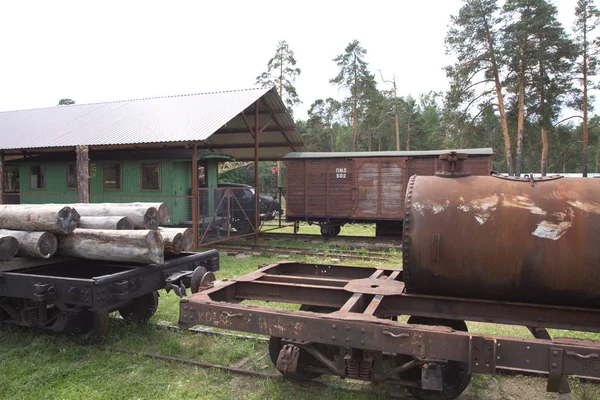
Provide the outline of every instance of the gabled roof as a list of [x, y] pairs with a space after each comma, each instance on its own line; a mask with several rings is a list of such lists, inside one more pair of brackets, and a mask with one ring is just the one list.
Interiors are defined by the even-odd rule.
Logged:
[[382, 151], [360, 152], [297, 152], [289, 153], [283, 158], [288, 159], [301, 159], [324, 158], [352, 158], [375, 157], [396, 157], [437, 156], [448, 153], [452, 151], [469, 155], [493, 155], [494, 153], [492, 148], [475, 148], [473, 149], [424, 150], [406, 151]]
[[297, 132], [292, 118], [274, 88], [257, 88], [253, 89], [99, 103], [63, 106], [48, 108], [0, 112], [0, 149], [9, 153], [13, 150], [55, 151], [82, 145], [97, 149], [138, 148], [182, 148], [192, 142], [199, 142], [199, 148], [232, 155], [240, 160], [254, 159], [254, 139], [249, 128], [255, 129], [255, 105], [258, 100], [258, 128], [263, 130], [259, 135], [259, 155], [261, 159], [273, 159], [280, 158], [289, 151], [297, 151], [303, 147], [301, 135]]

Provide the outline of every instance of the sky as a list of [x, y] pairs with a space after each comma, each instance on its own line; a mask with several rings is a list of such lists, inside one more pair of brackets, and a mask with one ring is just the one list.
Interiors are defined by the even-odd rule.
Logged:
[[[299, 2], [260, 0], [252, 2], [235, 0], [215, 2], [187, 1], [82, 1], [0, 1], [0, 111], [56, 106], [61, 98], [71, 98], [79, 104], [248, 88], [254, 87], [257, 76], [267, 69], [267, 62], [274, 54], [278, 40], [287, 41], [302, 72], [295, 84], [302, 103], [294, 111], [295, 118], [306, 119], [306, 111], [315, 99], [331, 97], [340, 99], [346, 95], [328, 82], [339, 72], [333, 58], [343, 53], [346, 46], [356, 38], [367, 51], [365, 58], [372, 73], [376, 73], [380, 89], [389, 89], [389, 85], [382, 82], [379, 70], [387, 81], [395, 77], [399, 96], [447, 90], [447, 81], [443, 68], [454, 60], [445, 54], [444, 40], [451, 16], [460, 10], [461, 0], [420, 0], [320, 1], [306, 0]], [[573, 23], [576, 0], [555, 0], [560, 19], [569, 33]]]

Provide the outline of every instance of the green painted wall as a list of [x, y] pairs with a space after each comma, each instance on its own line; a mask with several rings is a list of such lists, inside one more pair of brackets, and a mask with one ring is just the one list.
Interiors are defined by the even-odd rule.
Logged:
[[[169, 205], [172, 215], [171, 223], [177, 224], [186, 221], [191, 221], [191, 162], [176, 160], [150, 160], [116, 161], [108, 160], [104, 161], [90, 161], [90, 202], [132, 202], [137, 201], [164, 202]], [[23, 163], [19, 164], [21, 204], [62, 203], [71, 203], [77, 201], [77, 193], [75, 189], [67, 189], [67, 163], [61, 162], [45, 162], [45, 189], [31, 189], [30, 170], [32, 165], [40, 165], [40, 163]], [[158, 162], [160, 166], [160, 190], [141, 190], [141, 163]], [[121, 175], [121, 190], [105, 190], [103, 186], [103, 169], [105, 163], [120, 163], [122, 168]]]

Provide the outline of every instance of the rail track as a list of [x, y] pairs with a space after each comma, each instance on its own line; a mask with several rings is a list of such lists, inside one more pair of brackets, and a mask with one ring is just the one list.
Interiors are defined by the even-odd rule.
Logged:
[[[211, 363], [195, 360], [133, 350], [112, 346], [99, 345], [95, 347], [99, 350], [114, 353], [132, 355], [156, 360], [172, 362], [196, 367], [219, 370], [236, 374], [261, 378], [278, 379], [286, 379], [279, 373], [274, 373], [258, 371], [232, 366]], [[266, 337], [235, 334], [235, 333], [217, 331], [209, 328], [193, 328], [183, 329], [176, 325], [166, 322], [151, 324], [158, 329], [162, 329], [179, 332], [186, 332], [199, 335], [224, 336], [234, 337], [245, 340], [252, 340], [258, 342], [269, 342]], [[356, 388], [348, 387], [342, 387], [318, 380], [313, 380], [306, 382], [295, 382], [299, 385], [306, 386], [315, 386], [347, 391], [351, 392], [370, 393], [373, 391], [365, 388], [371, 384], [367, 382], [359, 382]], [[404, 400], [414, 400], [415, 398], [409, 394], [394, 392], [388, 392], [386, 397]], [[114, 318], [123, 321], [119, 316]]]
[[260, 234], [260, 239], [273, 240], [292, 240], [310, 242], [318, 242], [332, 244], [341, 244], [349, 246], [353, 246], [358, 242], [360, 247], [366, 245], [377, 247], [401, 247], [402, 242], [402, 238], [396, 237], [372, 237], [358, 236], [342, 235], [331, 238], [326, 238], [319, 234], [305, 234], [283, 233], [264, 232]]
[[389, 250], [380, 250], [382, 249], [373, 250], [361, 248], [361, 250], [355, 249], [340, 249], [336, 248], [322, 249], [318, 249], [302, 247], [264, 245], [260, 245], [247, 243], [240, 243], [232, 244], [225, 243], [212, 245], [215, 249], [232, 254], [237, 253], [262, 253], [282, 255], [308, 256], [367, 261], [388, 261], [395, 254]]

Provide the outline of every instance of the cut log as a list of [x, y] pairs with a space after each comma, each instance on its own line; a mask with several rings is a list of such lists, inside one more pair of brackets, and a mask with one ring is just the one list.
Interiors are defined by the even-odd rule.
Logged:
[[180, 229], [171, 229], [159, 228], [159, 231], [163, 238], [165, 252], [168, 252], [178, 254], [184, 249], [184, 238]]
[[190, 228], [179, 228], [159, 227], [159, 230], [164, 237], [169, 234], [165, 232], [178, 232], [182, 234], [183, 240], [183, 251], [193, 251], [193, 240], [194, 242], [193, 230]]
[[0, 260], [4, 261], [13, 258], [18, 253], [19, 249], [19, 243], [17, 239], [12, 236], [4, 236], [0, 235]]
[[160, 263], [164, 262], [164, 246], [161, 234], [155, 230], [107, 230], [85, 229], [78, 228], [70, 235], [58, 236], [58, 254], [96, 260], [132, 262], [145, 264]]
[[79, 203], [71, 205], [79, 212], [80, 216], [127, 216], [132, 220], [136, 229], [157, 229], [159, 221], [158, 211], [155, 207], [149, 206], [144, 203], [137, 203], [139, 206], [129, 205], [133, 203]]
[[60, 204], [38, 204], [36, 205], [0, 205], [0, 229], [4, 229], [34, 231], [47, 231], [62, 234], [70, 234], [77, 226], [80, 216], [76, 210], [70, 207]]
[[119, 203], [120, 205], [134, 207], [153, 207], [157, 209], [159, 218], [159, 224], [165, 224], [171, 222], [171, 212], [169, 207], [166, 203], [158, 202], [136, 202], [132, 203]]
[[133, 222], [130, 217], [108, 216], [110, 217], [81, 216], [79, 223], [79, 228], [90, 229], [98, 229], [121, 230], [131, 230], [136, 229]]
[[11, 236], [18, 240], [19, 244], [18, 256], [23, 257], [48, 258], [54, 255], [57, 250], [57, 240], [56, 235], [50, 232], [30, 231], [0, 230], [0, 236]]

